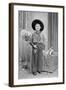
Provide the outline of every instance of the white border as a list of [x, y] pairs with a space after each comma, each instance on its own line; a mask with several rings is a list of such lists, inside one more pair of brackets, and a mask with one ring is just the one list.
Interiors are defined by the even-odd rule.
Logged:
[[[28, 6], [21, 6], [17, 5], [19, 6], [15, 5], [14, 8], [14, 85], [18, 85], [33, 84], [48, 83], [53, 83], [62, 82], [63, 80], [62, 76], [63, 78], [63, 72], [62, 74], [63, 70], [63, 9], [61, 8], [57, 8], [53, 7], [55, 8], [51, 7], [42, 7]], [[37, 79], [39, 78], [33, 79], [24, 79], [18, 80], [18, 10], [30, 11], [34, 11], [49, 12], [57, 12], [58, 14], [58, 77], [52, 78], [45, 78]]]

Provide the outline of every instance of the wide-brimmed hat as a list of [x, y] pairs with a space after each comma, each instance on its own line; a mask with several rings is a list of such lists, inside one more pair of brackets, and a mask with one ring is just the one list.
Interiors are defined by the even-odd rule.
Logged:
[[33, 19], [32, 26], [33, 30], [35, 30], [35, 26], [36, 24], [40, 24], [41, 28], [40, 31], [43, 31], [44, 27], [43, 22], [41, 20], [37, 19], [35, 19], [34, 21]]

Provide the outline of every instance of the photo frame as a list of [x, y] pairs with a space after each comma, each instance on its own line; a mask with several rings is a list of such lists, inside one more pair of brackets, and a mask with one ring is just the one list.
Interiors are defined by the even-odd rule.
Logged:
[[64, 84], [64, 6], [48, 5], [33, 4], [17, 3], [9, 3], [9, 85], [10, 87], [23, 86], [28, 86], [45, 85], [62, 84]]

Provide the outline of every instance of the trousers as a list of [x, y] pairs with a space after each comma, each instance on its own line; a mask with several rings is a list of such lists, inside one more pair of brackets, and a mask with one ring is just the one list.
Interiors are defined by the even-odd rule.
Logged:
[[36, 50], [36, 53], [33, 47], [32, 50], [32, 72], [36, 73], [37, 71], [41, 72], [42, 71], [43, 61], [43, 56], [42, 49], [40, 49], [39, 46]]

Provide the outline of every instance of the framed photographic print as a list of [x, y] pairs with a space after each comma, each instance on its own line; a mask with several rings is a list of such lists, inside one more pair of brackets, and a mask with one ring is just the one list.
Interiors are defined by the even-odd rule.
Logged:
[[64, 82], [64, 6], [45, 5], [33, 4], [28, 4], [14, 3], [10, 3], [9, 6], [9, 86], [13, 87], [16, 86], [25, 86], [42, 85], [63, 84]]

